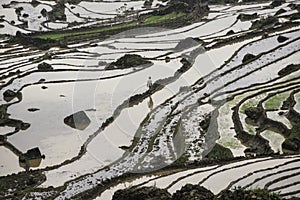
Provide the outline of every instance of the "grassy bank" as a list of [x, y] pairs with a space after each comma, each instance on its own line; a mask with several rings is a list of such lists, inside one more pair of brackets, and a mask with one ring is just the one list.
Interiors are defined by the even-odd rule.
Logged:
[[142, 23], [138, 25], [136, 21], [134, 22], [120, 24], [109, 26], [102, 27], [88, 30], [79, 30], [67, 32], [47, 33], [35, 36], [35, 37], [43, 39], [52, 39], [57, 40], [61, 39], [65, 37], [70, 37], [83, 35], [90, 34], [100, 33], [108, 31], [113, 31], [122, 29], [131, 28], [138, 26], [147, 26], [166, 22], [170, 20], [175, 20], [181, 17], [185, 16], [185, 14], [181, 12], [178, 13], [174, 12], [161, 16], [151, 16], [146, 18]]

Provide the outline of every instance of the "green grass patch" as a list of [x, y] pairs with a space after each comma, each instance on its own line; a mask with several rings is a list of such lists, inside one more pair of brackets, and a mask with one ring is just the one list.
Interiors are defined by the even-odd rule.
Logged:
[[206, 155], [206, 158], [211, 159], [219, 159], [228, 158], [232, 158], [233, 156], [232, 152], [227, 148], [217, 143], [216, 143], [212, 150]]
[[167, 20], [174, 19], [184, 16], [186, 14], [179, 12], [181, 13], [176, 13], [175, 12], [161, 16], [152, 16], [145, 19], [144, 22], [145, 25], [149, 25], [157, 23], [160, 23]]
[[246, 131], [251, 134], [254, 135], [256, 134], [255, 127], [252, 126], [248, 124], [244, 125], [246, 126]]
[[61, 33], [44, 34], [36, 37], [38, 37], [44, 39], [48, 39], [46, 38], [52, 39], [56, 39], [54, 40], [60, 39], [65, 37], [76, 36], [82, 35], [89, 34], [99, 33], [107, 31], [116, 30], [124, 28], [132, 27], [136, 25], [136, 23], [134, 22], [130, 23], [116, 25], [109, 27], [104, 27], [97, 29], [90, 30], [84, 31], [73, 32]]
[[248, 108], [252, 107], [257, 106], [257, 102], [258, 104], [257, 100], [253, 99], [250, 99], [248, 100], [244, 103], [242, 105], [240, 109], [240, 113], [245, 114], [245, 110]]
[[291, 133], [288, 138], [290, 140], [292, 140], [300, 137], [300, 126], [295, 126], [291, 129]]
[[287, 93], [281, 93], [274, 96], [267, 100], [264, 104], [264, 108], [267, 109], [280, 109], [281, 105], [284, 100], [288, 98], [289, 92]]
[[[61, 39], [65, 37], [69, 37], [76, 36], [91, 34], [101, 33], [107, 31], [120, 30], [118, 29], [131, 28], [137, 26], [137, 22], [132, 22], [130, 23], [126, 23], [110, 26], [89, 30], [81, 30], [72, 32], [58, 33], [48, 33], [36, 36], [36, 37], [44, 39], [52, 39], [56, 40]], [[175, 12], [161, 16], [152, 16], [145, 19], [144, 22], [141, 26], [150, 25], [159, 23], [172, 19], [176, 19], [181, 17], [185, 15], [184, 13], [180, 12], [178, 13]]]

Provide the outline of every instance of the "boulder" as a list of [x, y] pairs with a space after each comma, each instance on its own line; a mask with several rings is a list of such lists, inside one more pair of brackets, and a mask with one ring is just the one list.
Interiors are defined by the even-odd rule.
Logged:
[[38, 65], [38, 70], [41, 71], [52, 71], [53, 69], [53, 68], [50, 64], [43, 62]]
[[84, 111], [79, 111], [64, 118], [64, 123], [69, 126], [75, 129], [82, 130], [86, 129], [89, 125], [91, 122], [89, 118]]

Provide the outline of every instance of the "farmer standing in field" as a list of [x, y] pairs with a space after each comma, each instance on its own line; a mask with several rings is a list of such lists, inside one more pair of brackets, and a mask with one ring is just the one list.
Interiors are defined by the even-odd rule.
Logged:
[[150, 90], [152, 86], [152, 81], [150, 75], [147, 82], [147, 86]]

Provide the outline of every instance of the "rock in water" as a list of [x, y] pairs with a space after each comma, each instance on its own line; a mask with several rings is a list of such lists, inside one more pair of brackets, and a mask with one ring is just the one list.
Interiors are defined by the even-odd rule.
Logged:
[[242, 63], [245, 63], [250, 61], [254, 59], [256, 56], [252, 54], [249, 53], [245, 55], [242, 61]]
[[76, 129], [80, 130], [84, 130], [85, 129], [89, 126], [90, 122], [91, 122], [89, 118], [84, 111], [80, 111], [68, 116], [64, 119], [64, 123], [69, 126]]
[[277, 41], [280, 43], [282, 43], [288, 40], [290, 38], [288, 38], [284, 36], [278, 36]]

